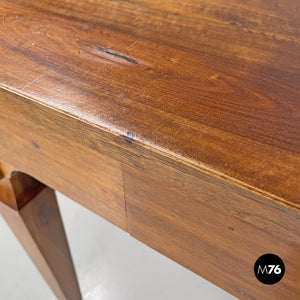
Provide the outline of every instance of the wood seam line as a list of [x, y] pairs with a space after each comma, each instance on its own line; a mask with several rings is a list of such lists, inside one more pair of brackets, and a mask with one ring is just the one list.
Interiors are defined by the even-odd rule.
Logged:
[[[168, 150], [163, 147], [149, 143], [147, 140], [142, 140], [136, 137], [135, 138], [134, 142], [146, 149], [151, 151], [168, 159], [172, 159], [178, 161], [187, 166], [205, 173], [211, 176], [222, 179], [230, 183], [269, 199], [274, 200], [278, 203], [287, 207], [298, 210], [300, 205], [296, 203], [292, 203], [289, 201], [275, 194], [266, 191], [252, 185], [244, 182], [236, 178], [214, 169], [208, 165], [195, 161], [191, 158], [185, 157], [180, 154], [173, 152], [168, 152]], [[48, 104], [43, 103], [39, 102], [39, 100], [13, 89], [1, 83], [0, 88], [14, 95], [20, 96], [24, 99], [29, 100], [34, 103], [39, 107], [49, 108], [63, 115], [70, 117], [86, 124], [94, 128], [98, 129], [115, 136], [126, 136], [126, 129], [109, 128], [104, 124], [95, 124], [78, 116], [69, 114], [65, 111], [61, 109], [56, 108]]]

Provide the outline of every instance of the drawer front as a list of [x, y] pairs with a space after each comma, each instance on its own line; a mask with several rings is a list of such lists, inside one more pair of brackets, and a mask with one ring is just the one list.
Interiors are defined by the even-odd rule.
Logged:
[[[172, 167], [150, 159], [144, 159], [139, 168], [123, 166], [124, 185], [126, 200], [128, 220], [128, 231], [136, 238], [189, 269], [219, 286], [239, 298], [252, 299], [296, 299], [300, 292], [300, 262], [299, 258], [300, 242], [299, 232], [300, 224], [300, 215], [298, 211], [219, 178], [204, 173], [199, 175], [185, 173]], [[264, 285], [255, 278], [254, 271], [254, 264], [257, 258], [266, 253], [273, 253], [281, 257], [285, 264], [286, 272], [282, 280], [278, 283], [270, 286]]]
[[[55, 119], [43, 111], [39, 110], [34, 104], [29, 107], [30, 103], [18, 96], [0, 93], [0, 160], [13, 166], [16, 170], [26, 173], [44, 183], [50, 187], [61, 192], [126, 231], [126, 217], [121, 166], [118, 161], [87, 146], [84, 142], [86, 132], [76, 128], [77, 123], [71, 122], [64, 126], [60, 122], [59, 118]], [[76, 140], [72, 135], [74, 131], [80, 139]], [[105, 148], [99, 141], [96, 146]]]

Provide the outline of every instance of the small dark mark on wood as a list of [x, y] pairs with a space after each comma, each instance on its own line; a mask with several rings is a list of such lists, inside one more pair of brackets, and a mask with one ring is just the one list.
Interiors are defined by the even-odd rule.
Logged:
[[126, 136], [124, 136], [124, 137], [128, 144], [132, 144], [135, 138], [135, 133], [131, 132], [133, 131], [128, 131]]
[[233, 228], [229, 226], [228, 229], [232, 231], [234, 231], [234, 228]]
[[138, 64], [137, 60], [131, 57], [115, 51], [113, 50], [98, 46], [94, 46], [98, 49], [106, 53], [117, 56], [118, 57], [122, 58], [132, 63]]
[[32, 140], [32, 144], [36, 149], [40, 149], [40, 148], [37, 142], [33, 141]]
[[113, 55], [126, 60], [129, 62], [136, 64], [138, 64], [138, 61], [136, 59], [121, 53], [104, 47], [90, 44], [88, 43], [83, 42], [83, 44], [85, 44], [93, 48], [101, 51], [108, 54]]
[[257, 27], [258, 24], [256, 22], [246, 21], [242, 23], [242, 27], [246, 28], [253, 27]]
[[46, 226], [50, 224], [53, 219], [55, 215], [55, 213], [54, 208], [50, 206], [45, 206], [45, 205], [39, 208], [38, 215], [41, 226], [42, 225]]

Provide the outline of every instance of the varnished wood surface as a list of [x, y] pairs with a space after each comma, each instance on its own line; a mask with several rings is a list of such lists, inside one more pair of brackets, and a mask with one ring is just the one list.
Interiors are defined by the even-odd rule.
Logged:
[[[18, 210], [13, 209], [2, 202], [1, 193], [0, 194], [0, 213], [3, 217], [27, 252], [59, 300], [80, 300], [81, 296], [74, 268], [63, 225], [61, 218], [54, 191], [47, 187], [37, 190], [35, 195], [22, 207]], [[0, 186], [0, 192], [4, 187]]]
[[[299, 193], [299, 14], [296, 1], [265, 2], [248, 1], [141, 1], [31, 1], [1, 1], [0, 14], [0, 164], [8, 172], [19, 170], [60, 191], [124, 229], [140, 240], [242, 299], [262, 299], [266, 294], [275, 299], [294, 299], [299, 293], [300, 204]], [[253, 265], [257, 257], [267, 252], [281, 256], [286, 264], [286, 274], [280, 283], [266, 288], [254, 278]]]
[[16, 210], [20, 210], [23, 206], [41, 191], [45, 186], [41, 183], [29, 176], [20, 172], [16, 172], [5, 177], [4, 176], [1, 171], [1, 165], [0, 168], [0, 196], [1, 202], [7, 205]]
[[299, 207], [299, 61], [299, 14], [297, 1], [250, 1], [246, 3], [242, 1], [134, 1], [32, 1], [21, 0], [17, 1], [2, 1], [0, 9], [0, 87], [25, 96], [49, 108], [61, 111], [99, 128], [117, 135], [131, 135], [136, 142], [171, 156], [252, 188]]
[[[9, 165], [6, 169], [17, 169], [30, 174], [52, 187], [69, 195], [75, 200], [117, 225], [126, 230], [136, 238], [190, 269], [241, 299], [261, 299], [266, 293], [273, 299], [292, 299], [300, 293], [299, 288], [300, 211], [297, 206], [292, 206], [234, 183], [225, 178], [217, 177], [210, 173], [172, 157], [168, 157], [121, 136], [113, 136], [108, 132], [104, 132], [81, 121], [53, 110], [46, 116], [47, 108], [22, 97], [3, 92], [0, 96], [0, 103], [5, 109], [0, 115], [0, 157]], [[254, 278], [253, 265], [256, 258], [267, 252], [276, 253], [283, 259], [286, 265], [286, 274], [280, 283], [266, 288]]]
[[[0, 167], [2, 161], [11, 165], [6, 168], [17, 170], [30, 175], [54, 189], [62, 192], [68, 196], [126, 231], [126, 216], [123, 189], [123, 182], [120, 162], [114, 160], [109, 157], [113, 149], [109, 149], [105, 144], [99, 143], [99, 147], [106, 149], [103, 154], [88, 146], [90, 140], [85, 129], [80, 127], [81, 122], [73, 123], [71, 119], [66, 119], [64, 126], [61, 122], [65, 120], [63, 115], [54, 113], [54, 118], [44, 110], [40, 111], [36, 109], [32, 102], [13, 95], [7, 95], [0, 93], [0, 115]], [[93, 144], [99, 139], [99, 131], [96, 135], [92, 136]], [[66, 132], [61, 133], [64, 128]]]
[[[213, 178], [205, 174], [196, 174], [183, 169], [177, 170], [154, 159], [144, 158], [139, 160], [139, 165], [134, 167], [124, 166], [123, 173], [128, 221], [128, 231], [136, 238], [234, 295], [240, 299], [277, 299], [295, 300], [300, 298], [300, 215], [299, 210], [288, 207], [220, 179]], [[253, 270], [255, 261], [264, 253], [273, 253], [281, 257], [285, 264], [286, 272], [282, 280], [271, 286], [267, 286], [258, 281]]]

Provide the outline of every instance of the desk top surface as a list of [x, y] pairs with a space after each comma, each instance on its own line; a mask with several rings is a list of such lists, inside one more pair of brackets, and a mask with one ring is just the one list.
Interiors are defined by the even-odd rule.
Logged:
[[40, 1], [19, 0], [0, 2], [0, 87], [25, 96], [50, 108], [62, 111], [92, 125], [117, 134], [128, 135], [137, 142], [200, 167], [296, 205], [300, 205], [299, 187], [300, 145], [299, 121], [300, 101], [300, 11], [299, 1], [249, 1], [195, 0], [177, 1], [172, 0], [100, 1], [50, 0]]

